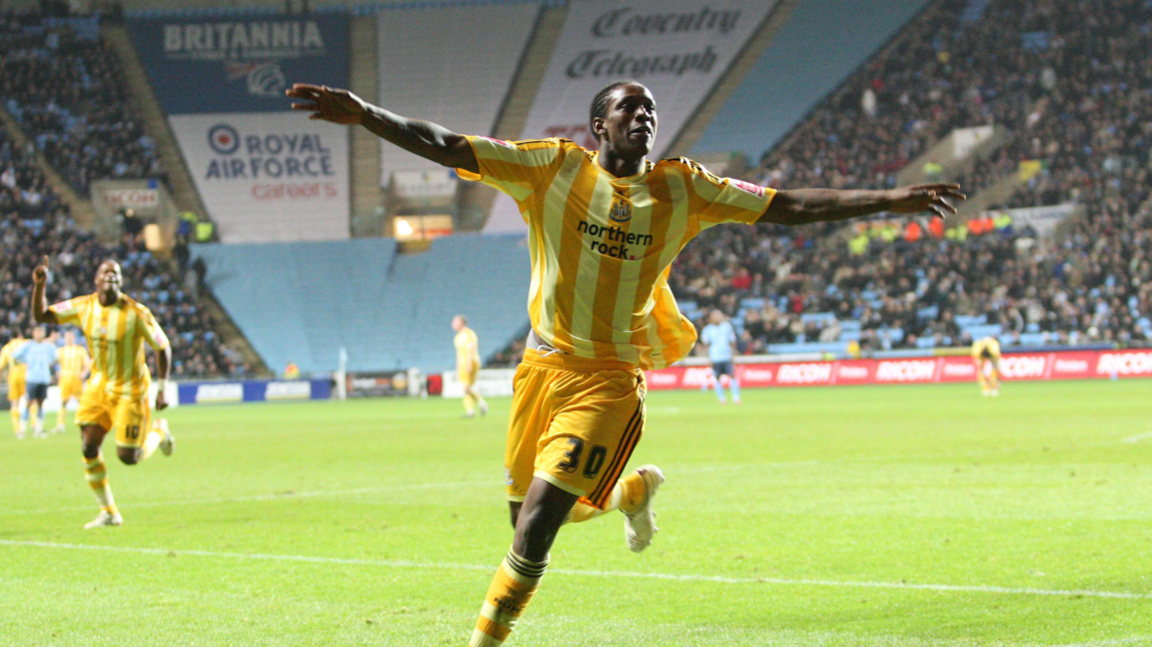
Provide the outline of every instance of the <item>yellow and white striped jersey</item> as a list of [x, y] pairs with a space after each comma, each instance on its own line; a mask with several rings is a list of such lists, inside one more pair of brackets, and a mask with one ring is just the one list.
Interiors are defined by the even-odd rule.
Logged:
[[87, 388], [98, 389], [111, 396], [129, 396], [136, 398], [145, 396], [150, 382], [150, 374], [145, 361], [144, 342], [159, 351], [169, 346], [169, 341], [148, 308], [124, 294], [113, 306], [106, 307], [100, 304], [97, 294], [90, 294], [56, 304], [50, 307], [60, 324], [77, 324], [84, 332], [93, 361]]
[[58, 350], [58, 359], [60, 367], [60, 377], [61, 381], [70, 378], [79, 377], [83, 374], [85, 366], [89, 359], [88, 351], [83, 347], [77, 344], [61, 346]]
[[998, 340], [994, 337], [990, 336], [974, 341], [971, 348], [971, 356], [977, 359], [984, 357], [990, 359], [1000, 359], [1001, 355], [1001, 348]]
[[671, 263], [683, 247], [702, 230], [723, 222], [755, 223], [768, 207], [776, 191], [737, 180], [717, 177], [686, 157], [649, 162], [642, 173], [618, 179], [597, 165], [597, 155], [564, 138], [507, 142], [481, 137], [468, 137], [478, 159], [479, 175], [458, 168], [461, 178], [485, 183], [513, 197], [529, 226], [529, 246], [532, 270], [528, 307], [532, 328], [549, 346], [581, 357], [625, 361], [646, 369], [661, 368], [687, 355], [697, 339], [693, 324], [679, 312], [667, 281]]
[[0, 369], [7, 369], [10, 376], [16, 374], [22, 370], [23, 365], [16, 362], [14, 356], [17, 350], [27, 342], [27, 339], [22, 338], [20, 339], [12, 339], [0, 349]]
[[480, 365], [480, 360], [478, 348], [478, 338], [476, 334], [472, 329], [465, 327], [454, 338], [454, 345], [456, 350], [458, 370], [467, 372], [471, 370], [478, 369]]

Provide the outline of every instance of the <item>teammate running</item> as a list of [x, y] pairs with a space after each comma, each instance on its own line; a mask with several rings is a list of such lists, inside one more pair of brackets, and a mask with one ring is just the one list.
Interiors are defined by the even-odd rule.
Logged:
[[9, 402], [9, 409], [15, 435], [18, 440], [24, 439], [25, 434], [24, 420], [22, 412], [26, 406], [25, 396], [26, 386], [25, 377], [27, 366], [16, 362], [13, 356], [18, 349], [28, 342], [17, 328], [12, 339], [0, 349], [0, 372], [6, 372], [8, 383], [7, 398]]
[[648, 89], [635, 81], [620, 81], [603, 88], [592, 101], [589, 126], [600, 147], [592, 152], [564, 138], [511, 142], [461, 135], [435, 124], [404, 118], [367, 103], [348, 91], [296, 83], [286, 94], [303, 101], [291, 107], [336, 124], [358, 124], [401, 148], [456, 170], [463, 179], [483, 182], [513, 197], [528, 225], [532, 278], [528, 301], [531, 329], [523, 360], [517, 370], [505, 460], [507, 491], [515, 533], [513, 544], [494, 577], [469, 644], [473, 647], [497, 647], [505, 641], [536, 591], [558, 530], [566, 521], [582, 521], [616, 508], [625, 513], [628, 546], [638, 552], [650, 544], [655, 528], [650, 503], [664, 477], [656, 466], [643, 466], [624, 479], [619, 478], [644, 429], [644, 369], [661, 368], [685, 356], [696, 342], [695, 326], [680, 314], [666, 279], [673, 260], [687, 242], [705, 228], [725, 222], [794, 224], [845, 219], [881, 211], [955, 213], [950, 200], [964, 199], [957, 184], [930, 184], [886, 191], [776, 190], [715, 176], [687, 158], [648, 161], [658, 126], [656, 103]]
[[67, 406], [73, 398], [79, 399], [82, 393], [84, 381], [92, 367], [92, 361], [86, 349], [76, 343], [75, 333], [70, 330], [64, 333], [64, 345], [58, 349], [59, 363], [60, 367], [58, 384], [60, 391], [60, 407], [58, 411], [57, 424], [53, 433], [64, 433], [66, 426]]
[[995, 397], [999, 395], [999, 385], [1001, 350], [998, 340], [990, 336], [978, 340], [972, 343], [971, 354], [976, 370], [977, 381], [983, 396], [988, 397]]
[[45, 293], [49, 262], [46, 256], [43, 264], [34, 269], [32, 307], [34, 319], [39, 323], [74, 324], [83, 330], [93, 357], [92, 372], [82, 393], [76, 419], [81, 431], [82, 451], [87, 479], [101, 508], [97, 518], [85, 525], [86, 529], [123, 524], [123, 519], [114, 502], [101, 449], [105, 435], [114, 429], [118, 458], [128, 466], [146, 459], [159, 447], [166, 456], [173, 452], [174, 440], [162, 418], [151, 423], [151, 409], [148, 398], [151, 375], [145, 361], [145, 342], [155, 350], [159, 376], [155, 404], [157, 411], [166, 409], [165, 389], [171, 363], [171, 352], [168, 339], [147, 308], [121, 292], [122, 278], [120, 265], [115, 260], [105, 260], [97, 269], [95, 280], [97, 292], [48, 306]]
[[[54, 343], [45, 339], [46, 332], [43, 326], [36, 326], [33, 330], [33, 339], [22, 346], [13, 354], [13, 359], [27, 366], [25, 379], [28, 403], [23, 413], [24, 426], [31, 424], [34, 437], [46, 439], [47, 435], [44, 431], [45, 403], [52, 378], [52, 369], [57, 363], [57, 349]], [[29, 423], [30, 413], [34, 406], [36, 410], [34, 422]]]
[[471, 418], [475, 416], [477, 406], [482, 416], [486, 415], [488, 408], [487, 403], [475, 388], [475, 383], [481, 363], [478, 347], [478, 339], [476, 333], [471, 329], [467, 327], [467, 319], [462, 315], [456, 315], [451, 322], [452, 328], [457, 334], [454, 339], [454, 343], [457, 359], [457, 372], [458, 378], [464, 389], [464, 396], [463, 400], [466, 417]]
[[707, 349], [714, 376], [714, 389], [721, 405], [727, 402], [724, 392], [721, 377], [727, 375], [732, 402], [737, 405], [741, 402], [739, 382], [736, 377], [733, 361], [737, 337], [731, 322], [718, 310], [714, 309], [710, 314], [710, 323], [702, 329], [699, 340]]

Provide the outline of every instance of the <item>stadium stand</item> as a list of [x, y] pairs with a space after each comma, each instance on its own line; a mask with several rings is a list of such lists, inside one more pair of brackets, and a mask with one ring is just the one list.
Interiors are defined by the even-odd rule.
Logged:
[[[539, 3], [525, 3], [423, 8], [383, 9], [378, 16], [379, 60], [379, 102], [398, 114], [413, 115], [471, 134], [492, 135], [499, 114], [520, 64], [520, 59], [540, 10]], [[382, 183], [387, 185], [393, 171], [440, 169], [434, 163], [382, 142], [381, 156]], [[493, 25], [500, 25], [500, 38], [491, 38]]]
[[155, 151], [155, 143], [144, 131], [137, 116], [130, 113], [115, 57], [100, 37], [98, 17], [47, 18], [35, 13], [0, 12], [0, 95], [9, 111], [56, 168], [78, 192], [86, 195], [92, 179], [115, 178], [131, 179], [164, 177], [165, 172]]
[[368, 372], [419, 366], [427, 371], [450, 369], [456, 362], [449, 323], [455, 313], [469, 316], [469, 325], [478, 333], [482, 358], [506, 346], [522, 327], [529, 278], [527, 253], [522, 239], [460, 235], [436, 239], [427, 252], [398, 255], [394, 239], [250, 245], [195, 245], [192, 255], [206, 259], [208, 284], [269, 366], [279, 368], [293, 362], [304, 372], [335, 371], [341, 346], [347, 350], [349, 371]]
[[775, 145], [822, 99], [863, 63], [926, 4], [926, 0], [807, 0], [798, 4], [794, 12], [693, 147], [690, 156], [708, 153], [740, 151], [754, 157]]
[[[1036, 160], [1040, 170], [1014, 192], [1008, 206], [1036, 206], [1078, 201], [1087, 213], [1054, 241], [1010, 223], [973, 236], [971, 225], [932, 235], [918, 222], [921, 237], [913, 241], [906, 221], [874, 229], [856, 253], [834, 227], [770, 228], [716, 228], [705, 233], [680, 257], [674, 272], [674, 287], [694, 319], [713, 306], [737, 317], [744, 352], [805, 352], [813, 339], [858, 342], [864, 350], [958, 345], [992, 334], [1004, 343], [1020, 345], [1147, 340], [1152, 334], [1151, 208], [1147, 189], [1149, 101], [1149, 69], [1140, 53], [1152, 48], [1150, 8], [1112, 2], [1100, 10], [1054, 1], [969, 3], [947, 0], [930, 5], [878, 58], [868, 63], [828, 99], [747, 177], [767, 185], [786, 187], [882, 188], [893, 185], [897, 170], [952, 129], [992, 122], [1008, 125], [1014, 134], [1002, 150], [961, 179], [973, 194], [1018, 170], [1021, 161]], [[860, 104], [865, 89], [875, 91], [877, 114], [871, 117]], [[803, 318], [813, 312], [829, 312], [827, 323]], [[764, 299], [763, 307], [747, 307], [747, 297]], [[1106, 40], [1109, 60], [1099, 60]]]
[[54, 274], [48, 294], [53, 301], [88, 293], [96, 266], [107, 257], [121, 260], [126, 292], [149, 306], [170, 337], [173, 349], [173, 377], [232, 375], [245, 374], [249, 369], [238, 356], [222, 344], [202, 306], [169, 266], [160, 262], [141, 246], [136, 237], [128, 235], [112, 246], [103, 244], [91, 234], [78, 230], [66, 204], [48, 187], [28, 151], [21, 151], [4, 131], [0, 130], [0, 284], [0, 310], [5, 313], [0, 325], [0, 338], [7, 342], [17, 330], [29, 331], [30, 319], [31, 270], [45, 254], [52, 259]]

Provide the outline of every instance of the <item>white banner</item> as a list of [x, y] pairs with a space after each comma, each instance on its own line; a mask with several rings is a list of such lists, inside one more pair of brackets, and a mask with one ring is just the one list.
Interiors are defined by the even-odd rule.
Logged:
[[985, 215], [995, 217], [1004, 212], [1012, 218], [1012, 228], [1018, 232], [1026, 226], [1031, 226], [1040, 236], [1045, 237], [1051, 236], [1060, 222], [1075, 212], [1075, 203], [1067, 203], [1059, 205], [1012, 209], [1000, 211], [986, 211]]
[[[513, 380], [515, 373], [515, 369], [482, 369], [478, 372], [475, 387], [481, 397], [501, 397], [513, 395]], [[464, 394], [463, 385], [459, 382], [455, 371], [442, 373], [442, 397], [449, 398], [462, 398]]]
[[952, 131], [953, 145], [953, 159], [958, 160], [962, 159], [983, 142], [991, 138], [994, 133], [994, 126], [989, 125], [959, 129]]
[[412, 199], [449, 198], [455, 195], [459, 179], [455, 171], [450, 169], [441, 168], [434, 170], [427, 170], [395, 171], [392, 176], [391, 187], [396, 197]]
[[[570, 139], [591, 150], [598, 147], [589, 130], [589, 107], [596, 92], [609, 83], [622, 78], [632, 78], [648, 86], [656, 100], [658, 116], [658, 136], [650, 158], [659, 159], [776, 4], [776, 0], [749, 1], [738, 0], [573, 0], [546, 73], [520, 139], [559, 137]], [[500, 195], [485, 228], [486, 232], [525, 231], [525, 226], [511, 198]]]
[[158, 207], [160, 200], [159, 189], [105, 189], [100, 193], [103, 199], [112, 209], [128, 208], [141, 209]]
[[297, 112], [174, 115], [168, 118], [198, 189], [224, 243], [240, 243], [349, 239], [349, 216], [348, 127], [309, 120]]

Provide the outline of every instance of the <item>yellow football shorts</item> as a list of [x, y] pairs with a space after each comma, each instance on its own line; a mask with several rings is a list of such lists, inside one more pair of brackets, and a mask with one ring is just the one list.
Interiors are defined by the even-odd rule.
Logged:
[[142, 447], [150, 422], [151, 408], [146, 395], [136, 399], [129, 395], [123, 396], [110, 395], [100, 389], [86, 388], [81, 396], [76, 418], [77, 426], [97, 425], [108, 431], [115, 430], [116, 445], [120, 447]]
[[514, 396], [505, 456], [507, 494], [510, 501], [523, 501], [534, 477], [540, 478], [564, 490], [581, 496], [584, 503], [603, 509], [633, 450], [641, 437], [644, 428], [646, 387], [643, 372], [633, 365], [619, 361], [586, 359], [558, 353], [542, 356], [535, 350], [527, 349], [514, 377]]
[[77, 376], [65, 376], [60, 379], [59, 384], [61, 403], [63, 405], [70, 401], [74, 396], [78, 399], [82, 396], [84, 381], [78, 374]]
[[10, 402], [16, 403], [25, 395], [26, 389], [25, 375], [26, 370], [23, 364], [18, 367], [9, 369], [8, 374], [8, 392], [7, 397]]
[[463, 386], [468, 387], [473, 385], [476, 380], [478, 371], [473, 366], [466, 369], [458, 367], [457, 372], [457, 379]]

